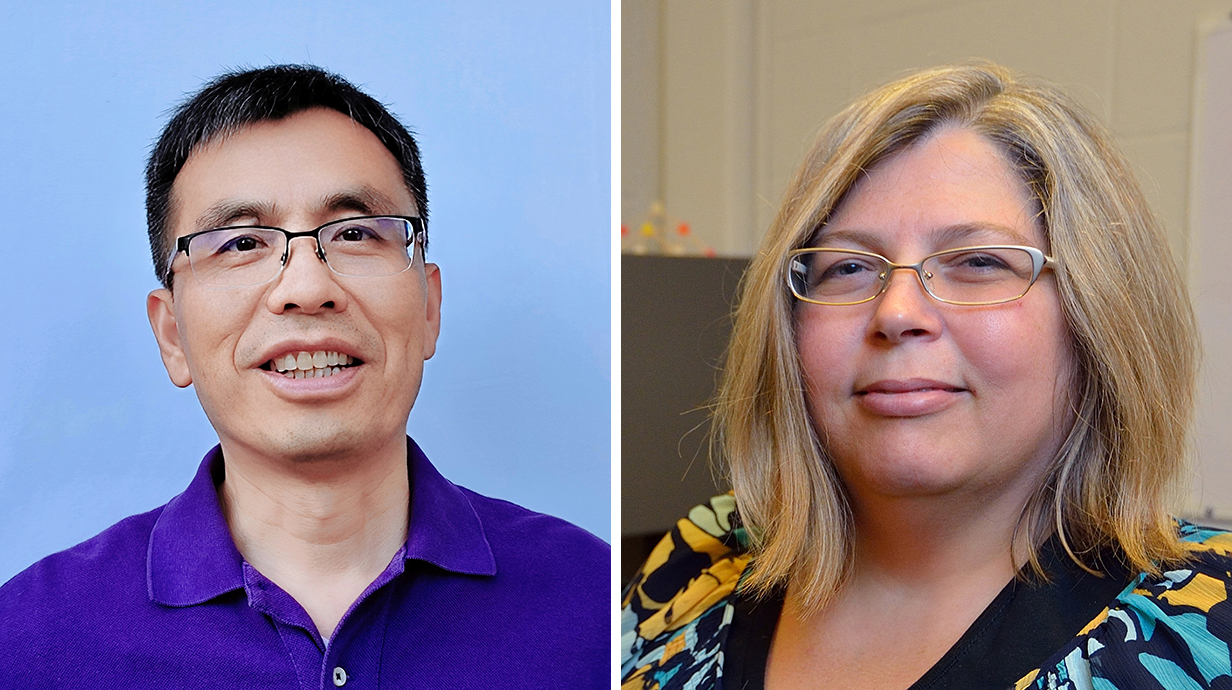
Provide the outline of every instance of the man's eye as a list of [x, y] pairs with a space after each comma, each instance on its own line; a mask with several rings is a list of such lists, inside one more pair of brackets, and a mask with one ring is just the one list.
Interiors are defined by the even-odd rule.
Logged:
[[337, 234], [336, 238], [347, 242], [358, 242], [371, 239], [373, 235], [367, 229], [360, 226], [351, 226], [342, 230]]
[[249, 235], [244, 235], [231, 239], [218, 248], [219, 253], [235, 251], [242, 252], [247, 252], [254, 251], [261, 248], [264, 244], [259, 238]]

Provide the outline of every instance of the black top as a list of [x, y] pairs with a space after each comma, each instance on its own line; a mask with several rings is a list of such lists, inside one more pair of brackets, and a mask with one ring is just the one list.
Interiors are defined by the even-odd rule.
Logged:
[[[1130, 571], [1115, 556], [1102, 559], [1103, 577], [1095, 576], [1077, 566], [1054, 538], [1041, 549], [1040, 561], [1050, 580], [1045, 583], [1026, 571], [1006, 585], [952, 648], [908, 690], [939, 690], [949, 688], [965, 690], [1005, 690], [1066, 644], [1133, 580]], [[782, 590], [760, 601], [738, 592], [735, 596], [734, 615], [725, 647], [722, 682], [724, 690], [763, 690], [765, 671], [771, 644], [785, 599]]]

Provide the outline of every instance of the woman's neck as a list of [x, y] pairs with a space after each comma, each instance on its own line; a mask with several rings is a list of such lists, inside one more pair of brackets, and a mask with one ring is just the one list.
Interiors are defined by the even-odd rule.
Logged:
[[955, 579], [960, 583], [979, 573], [985, 573], [1004, 584], [1026, 560], [1028, 533], [1017, 529], [1026, 498], [969, 501], [950, 496], [878, 500], [873, 506], [866, 502], [854, 506], [854, 581], [870, 577], [916, 587], [942, 586]]
[[[962, 496], [893, 498], [879, 497], [852, 501], [855, 527], [853, 574], [824, 609], [807, 610], [790, 586], [767, 665], [766, 687], [770, 690], [805, 686], [821, 672], [828, 680], [825, 687], [906, 688], [928, 671], [952, 647], [1012, 578], [1026, 557], [1026, 536], [1015, 531], [1026, 495], [999, 496], [990, 501], [986, 493], [983, 500], [964, 500]], [[900, 652], [886, 654], [892, 647]]]

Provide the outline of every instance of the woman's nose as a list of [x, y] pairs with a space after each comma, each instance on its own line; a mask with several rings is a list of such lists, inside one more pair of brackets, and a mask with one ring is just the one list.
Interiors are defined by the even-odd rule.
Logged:
[[887, 279], [888, 283], [884, 291], [874, 300], [874, 314], [870, 326], [870, 336], [892, 343], [899, 343], [914, 338], [936, 337], [941, 331], [940, 304], [926, 292], [920, 276], [916, 271], [909, 269], [892, 269]]

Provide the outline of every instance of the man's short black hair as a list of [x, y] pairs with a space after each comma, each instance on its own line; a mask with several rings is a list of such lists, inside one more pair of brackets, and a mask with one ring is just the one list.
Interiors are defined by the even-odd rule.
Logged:
[[372, 132], [391, 153], [401, 168], [404, 180], [426, 229], [428, 217], [426, 185], [417, 144], [411, 133], [380, 103], [339, 76], [311, 65], [277, 65], [269, 67], [224, 73], [207, 84], [175, 109], [151, 154], [146, 169], [146, 200], [148, 231], [155, 273], [164, 286], [170, 288], [172, 281], [169, 266], [172, 244], [168, 227], [173, 183], [192, 151], [197, 147], [261, 121], [278, 120], [311, 108], [324, 107], [343, 113]]

